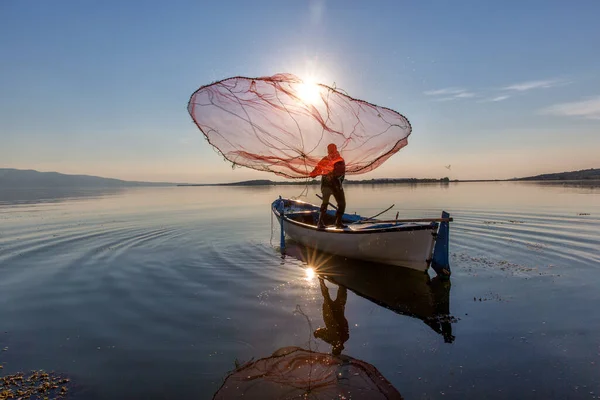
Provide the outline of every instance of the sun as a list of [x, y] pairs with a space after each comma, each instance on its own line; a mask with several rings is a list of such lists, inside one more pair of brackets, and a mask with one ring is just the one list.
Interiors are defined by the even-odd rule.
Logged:
[[321, 97], [320, 94], [320, 86], [313, 81], [308, 80], [299, 84], [297, 88], [297, 94], [299, 98], [302, 102], [310, 104], [314, 104], [318, 102]]

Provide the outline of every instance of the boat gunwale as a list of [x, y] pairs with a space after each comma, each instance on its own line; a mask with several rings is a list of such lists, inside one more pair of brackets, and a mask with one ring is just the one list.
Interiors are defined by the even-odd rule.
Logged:
[[[421, 230], [431, 230], [437, 232], [440, 225], [434, 222], [427, 224], [420, 224], [408, 226], [401, 225], [382, 228], [378, 228], [357, 230], [335, 229], [336, 230], [318, 229], [316, 226], [297, 221], [288, 217], [284, 213], [283, 220], [297, 226], [319, 232], [341, 234], [363, 234], [386, 233], [392, 233], [407, 232]], [[314, 207], [318, 210], [319, 209], [316, 205], [306, 202], [289, 199], [281, 199], [297, 203], [305, 204]], [[272, 212], [280, 219], [281, 215], [277, 209], [274, 201], [272, 204]], [[377, 224], [377, 220], [372, 223]]]

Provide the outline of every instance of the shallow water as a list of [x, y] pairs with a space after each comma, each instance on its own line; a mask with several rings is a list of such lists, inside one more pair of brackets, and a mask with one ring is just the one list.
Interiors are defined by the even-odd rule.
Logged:
[[[600, 284], [600, 187], [591, 185], [496, 182], [415, 185], [347, 185], [348, 211], [370, 216], [396, 203], [384, 217], [438, 217], [444, 209], [454, 218], [450, 232], [451, 284], [445, 284], [421, 274], [304, 253], [291, 244], [285, 258], [279, 253], [278, 230], [272, 223], [269, 205], [277, 196], [300, 196], [304, 187], [180, 187], [103, 190], [0, 190], [0, 348], [0, 375], [35, 369], [51, 370], [70, 376], [72, 398], [212, 398], [234, 366], [265, 357], [282, 347], [295, 346], [330, 354], [332, 346], [312, 333], [325, 325], [320, 273], [332, 297], [347, 288], [347, 300], [343, 313], [350, 329], [341, 354], [373, 365], [405, 399], [519, 398], [600, 398]], [[317, 203], [313, 187], [304, 199]], [[318, 269], [314, 277], [307, 267]]]

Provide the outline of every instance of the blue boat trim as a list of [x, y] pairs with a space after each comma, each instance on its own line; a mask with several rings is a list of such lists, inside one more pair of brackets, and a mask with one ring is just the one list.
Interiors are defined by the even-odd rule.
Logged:
[[284, 206], [284, 202], [281, 196], [278, 197], [280, 198], [273, 203], [273, 204], [281, 216], [280, 221], [280, 250], [283, 252], [285, 249], [285, 234], [284, 229], [283, 222], [285, 218]]
[[[451, 275], [451, 271], [449, 263], [449, 222], [445, 221], [440, 223], [440, 226], [437, 235], [433, 255], [432, 264], [431, 266], [440, 277], [448, 277]], [[450, 218], [449, 213], [442, 211], [442, 218]]]

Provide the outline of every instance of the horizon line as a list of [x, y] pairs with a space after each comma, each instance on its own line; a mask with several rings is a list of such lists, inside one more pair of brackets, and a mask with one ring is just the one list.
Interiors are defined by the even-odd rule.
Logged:
[[[117, 178], [111, 178], [94, 175], [82, 174], [68, 174], [55, 171], [41, 171], [33, 169], [22, 169], [6, 167], [0, 167], [0, 171], [5, 170], [9, 170], [25, 172], [33, 172], [41, 174], [56, 174], [68, 177], [84, 177], [117, 181], [125, 183], [164, 185], [187, 186], [216, 186], [237, 185], [245, 183], [259, 182], [263, 181], [271, 184], [286, 185], [313, 184], [321, 181], [314, 178], [304, 182], [300, 180], [305, 178], [300, 178], [281, 181], [275, 181], [267, 178], [259, 179], [254, 179], [231, 182], [202, 183], [159, 181], [128, 180]], [[525, 177], [517, 177], [498, 179], [483, 178], [479, 179], [459, 179], [457, 178], [451, 179], [447, 176], [442, 178], [417, 178], [413, 177], [409, 178], [382, 178], [360, 179], [356, 180], [346, 179], [345, 182], [368, 183], [371, 181], [377, 181], [381, 182], [388, 181], [393, 181], [389, 183], [404, 181], [409, 184], [411, 180], [424, 183], [428, 182], [479, 182], [508, 181], [521, 180], [552, 175], [575, 173], [587, 171], [600, 170], [600, 168], [589, 168], [578, 170], [539, 174]]]

